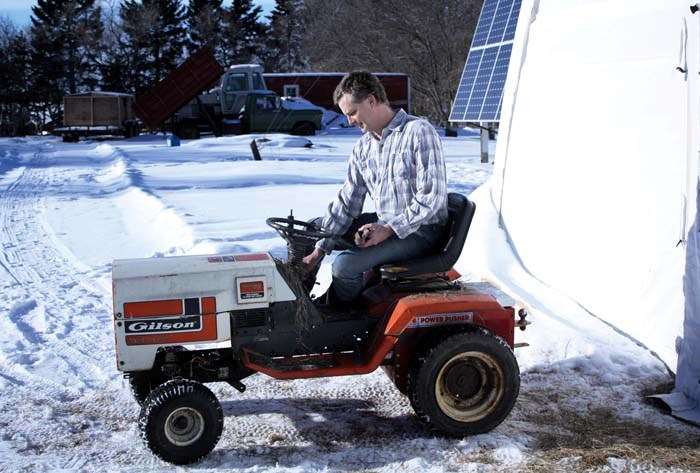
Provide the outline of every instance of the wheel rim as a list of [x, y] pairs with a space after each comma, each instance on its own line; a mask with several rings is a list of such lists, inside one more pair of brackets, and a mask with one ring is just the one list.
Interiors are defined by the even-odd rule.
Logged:
[[191, 408], [185, 407], [174, 410], [167, 418], [165, 424], [165, 434], [168, 440], [173, 444], [179, 446], [187, 446], [192, 444], [198, 440], [203, 435], [205, 423], [202, 415], [197, 411]]
[[504, 394], [504, 376], [499, 364], [493, 357], [481, 352], [463, 352], [451, 358], [441, 369], [436, 379], [435, 386], [436, 399], [439, 407], [447, 416], [459, 422], [472, 422], [480, 420], [494, 411], [498, 406]]

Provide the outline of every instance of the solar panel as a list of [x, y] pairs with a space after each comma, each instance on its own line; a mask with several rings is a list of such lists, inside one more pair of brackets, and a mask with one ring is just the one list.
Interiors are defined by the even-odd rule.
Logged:
[[456, 122], [469, 121], [493, 122], [499, 120], [502, 103], [503, 89], [507, 74], [517, 22], [520, 10], [521, 0], [485, 0], [480, 15], [449, 119]]

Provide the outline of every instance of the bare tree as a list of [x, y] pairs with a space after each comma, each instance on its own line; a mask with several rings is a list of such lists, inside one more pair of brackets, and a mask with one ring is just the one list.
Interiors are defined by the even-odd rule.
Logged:
[[413, 110], [437, 123], [446, 124], [483, 0], [415, 0], [409, 3], [401, 0], [306, 0], [306, 15], [307, 31], [305, 49], [312, 69], [322, 71], [344, 71], [363, 69], [386, 72], [401, 72], [409, 74], [412, 86]]

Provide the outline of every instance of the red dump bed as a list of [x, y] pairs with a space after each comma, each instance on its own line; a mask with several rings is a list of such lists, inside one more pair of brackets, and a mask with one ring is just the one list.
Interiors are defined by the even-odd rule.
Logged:
[[218, 82], [224, 71], [209, 49], [204, 48], [195, 53], [191, 57], [158, 83], [146, 93], [138, 97], [133, 107], [136, 115], [149, 127], [157, 127], [164, 121], [170, 117], [198, 95]]

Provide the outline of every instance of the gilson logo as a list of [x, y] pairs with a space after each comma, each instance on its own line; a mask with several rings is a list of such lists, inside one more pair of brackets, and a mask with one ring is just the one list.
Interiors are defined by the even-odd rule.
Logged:
[[125, 322], [125, 334], [146, 334], [159, 333], [190, 332], [199, 331], [202, 329], [201, 320], [201, 316], [192, 316], [172, 318], [163, 318], [147, 320], [129, 321]]

